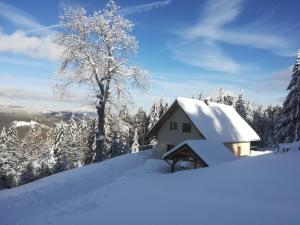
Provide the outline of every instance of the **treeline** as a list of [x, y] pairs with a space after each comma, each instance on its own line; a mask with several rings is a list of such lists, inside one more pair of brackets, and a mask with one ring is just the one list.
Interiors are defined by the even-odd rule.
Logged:
[[[52, 126], [43, 126], [38, 123], [27, 128], [25, 134], [20, 135], [20, 130], [24, 134], [24, 128], [20, 129], [14, 122], [7, 129], [3, 127], [0, 137], [0, 189], [9, 188], [24, 184], [49, 175], [95, 162], [96, 124], [97, 121], [92, 117], [78, 117], [73, 115], [70, 119], [54, 123]], [[105, 127], [105, 137], [101, 137], [105, 140], [104, 159], [108, 159], [122, 154], [141, 151], [149, 144], [145, 138], [147, 133], [151, 128], [168, 109], [168, 103], [162, 98], [154, 102], [148, 115], [143, 108], [139, 108], [134, 115], [130, 115], [128, 108], [124, 106], [116, 112], [108, 110], [107, 112]], [[229, 94], [225, 94], [221, 88], [218, 97], [212, 101], [233, 106], [240, 115], [248, 122], [261, 138], [260, 147], [274, 146], [277, 142], [275, 136], [275, 128], [279, 118], [281, 107], [270, 105], [265, 107], [253, 104], [250, 100], [245, 100], [243, 92], [236, 97]], [[198, 99], [203, 100], [201, 94]]]
[[[257, 105], [250, 100], [246, 100], [243, 91], [236, 97], [230, 94], [225, 94], [222, 88], [219, 91], [217, 98], [211, 100], [216, 102], [228, 105], [233, 106], [239, 114], [256, 132], [262, 140], [258, 143], [260, 147], [272, 147], [277, 144], [280, 140], [276, 136], [276, 131], [280, 118], [282, 107], [278, 105], [269, 105], [265, 106], [261, 105]], [[203, 101], [203, 96], [199, 94], [199, 99]]]
[[[47, 128], [37, 123], [30, 126], [27, 130], [25, 135], [20, 135], [20, 130], [24, 133], [23, 128], [17, 127], [16, 123], [12, 123], [8, 128], [4, 127], [0, 134], [0, 189], [9, 188], [24, 184], [59, 172], [89, 164], [95, 162], [96, 122], [94, 118], [87, 117], [79, 118], [73, 115], [69, 120], [58, 122]], [[167, 103], [162, 98], [154, 103], [149, 114], [142, 108], [139, 108], [135, 114], [131, 116], [127, 107], [123, 107], [117, 112], [107, 111], [105, 130], [105, 145], [104, 158], [108, 159], [122, 154], [141, 151], [147, 143], [145, 137], [148, 131], [159, 119], [168, 107]]]

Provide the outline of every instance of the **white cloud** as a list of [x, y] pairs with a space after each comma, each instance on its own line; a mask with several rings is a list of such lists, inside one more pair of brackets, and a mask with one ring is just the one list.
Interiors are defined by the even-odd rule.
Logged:
[[164, 7], [168, 5], [173, 1], [171, 0], [167, 0], [163, 1], [158, 1], [150, 3], [139, 5], [122, 8], [119, 11], [120, 14], [123, 15], [128, 15], [140, 13], [151, 11], [153, 9]]
[[0, 2], [0, 16], [2, 16], [2, 17], [16, 25], [20, 25], [29, 28], [39, 28], [43, 26], [37, 22], [27, 14], [24, 12], [8, 4], [6, 4], [2, 2]]
[[25, 12], [11, 5], [1, 2], [0, 3], [0, 16], [2, 17], [11, 23], [17, 26], [18, 28], [27, 29], [33, 32], [41, 34], [45, 34], [50, 35], [52, 26], [47, 27], [42, 25], [29, 15]]
[[173, 41], [169, 43], [169, 48], [172, 49], [172, 53], [173, 53], [172, 57], [177, 60], [183, 63], [203, 68], [207, 70], [236, 74], [240, 72], [243, 69], [247, 67], [246, 65], [242, 66], [233, 59], [225, 55], [224, 54], [219, 47], [212, 42], [206, 41], [200, 42], [202, 43], [196, 42], [181, 42]]
[[[243, 10], [243, 0], [231, 0], [229, 1], [221, 0], [219, 1], [208, 1], [205, 6], [204, 17], [198, 22], [196, 26], [191, 27], [183, 31], [183, 35], [191, 39], [204, 38], [236, 45], [248, 46], [251, 47], [268, 50], [276, 54], [286, 56], [290, 56], [294, 55], [295, 47], [296, 43], [287, 38], [288, 35], [281, 32], [282, 28], [272, 24], [272, 21], [267, 22], [262, 20], [258, 23], [255, 19], [251, 24], [241, 25], [235, 28], [229, 27], [231, 28], [225, 26], [235, 22]], [[267, 24], [262, 25], [263, 23]]]
[[11, 34], [5, 34], [0, 32], [0, 52], [10, 52], [30, 56], [34, 58], [39, 58], [51, 60], [55, 60], [59, 59], [61, 52], [59, 46], [52, 41], [51, 36], [40, 37], [34, 36], [29, 36], [22, 31], [17, 31]]
[[[291, 30], [283, 29], [282, 24], [275, 25], [273, 21], [262, 18], [256, 18], [247, 24], [243, 25], [237, 25], [238, 17], [245, 8], [243, 0], [221, 0], [217, 1], [209, 0], [203, 5], [201, 16], [198, 22], [194, 25], [183, 29], [178, 33], [181, 40], [177, 41], [181, 47], [180, 51], [176, 48], [178, 44], [170, 47], [174, 57], [179, 60], [188, 64], [194, 65], [208, 70], [221, 71], [227, 73], [238, 73], [242, 70], [257, 69], [252, 65], [246, 65], [231, 57], [223, 52], [221, 46], [222, 43], [265, 50], [281, 56], [293, 56], [294, 52], [297, 47], [297, 42], [291, 37], [296, 35]], [[195, 50], [190, 52], [185, 49], [194, 49], [195, 45]], [[200, 49], [197, 54], [196, 49]], [[223, 65], [219, 64], [224, 61]]]
[[[60, 50], [58, 46], [52, 41], [51, 35], [54, 31], [50, 30], [58, 25], [45, 26], [41, 24], [25, 12], [11, 5], [4, 3], [0, 1], [0, 16], [9, 22], [15, 25], [18, 28], [13, 33], [7, 34], [0, 30], [0, 52], [8, 52], [36, 58], [51, 60], [57, 60], [60, 55]], [[1, 61], [5, 61], [6, 60], [14, 63], [18, 63], [23, 64], [20, 60], [13, 60], [10, 58], [3, 58], [2, 56]]]

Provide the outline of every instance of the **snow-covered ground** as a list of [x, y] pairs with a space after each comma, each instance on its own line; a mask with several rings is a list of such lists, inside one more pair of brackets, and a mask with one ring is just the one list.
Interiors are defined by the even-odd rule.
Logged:
[[174, 173], [168, 173], [168, 166], [164, 161], [152, 159], [151, 151], [135, 154], [125, 155], [100, 163], [65, 172], [10, 190], [0, 191], [0, 225], [42, 225], [46, 224], [65, 225], [69, 224], [76, 225], [102, 224], [107, 225], [164, 225], [169, 224], [176, 225], [223, 224], [238, 225], [279, 224], [300, 225], [300, 181], [299, 177], [300, 165], [300, 151], [293, 151], [282, 154], [270, 154], [245, 158], [217, 166], [201, 169], [181, 171]]
[[26, 122], [28, 121], [14, 121], [13, 124], [17, 127], [29, 126], [33, 126], [38, 125], [38, 123], [34, 121]]
[[274, 152], [271, 150], [257, 151], [251, 150], [250, 153], [249, 157], [250, 156], [258, 156], [267, 154], [271, 154]]

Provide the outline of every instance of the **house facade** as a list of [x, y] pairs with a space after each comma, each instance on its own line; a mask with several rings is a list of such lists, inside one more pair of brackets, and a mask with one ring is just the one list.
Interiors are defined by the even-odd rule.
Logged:
[[203, 140], [219, 142], [221, 143], [236, 156], [244, 156], [250, 154], [250, 145], [251, 141], [258, 141], [259, 137], [255, 132], [239, 115], [231, 106], [210, 102], [205, 102], [194, 99], [179, 97], [173, 103], [168, 110], [149, 132], [148, 136], [156, 139], [158, 143], [156, 147], [156, 153], [161, 156], [182, 142], [189, 140]]
[[204, 137], [193, 124], [186, 114], [185, 115], [184, 111], [179, 107], [174, 110], [174, 111], [170, 116], [158, 130], [155, 136], [158, 142], [157, 149], [163, 152], [166, 152], [174, 147], [178, 144], [186, 140], [200, 140], [205, 139]]

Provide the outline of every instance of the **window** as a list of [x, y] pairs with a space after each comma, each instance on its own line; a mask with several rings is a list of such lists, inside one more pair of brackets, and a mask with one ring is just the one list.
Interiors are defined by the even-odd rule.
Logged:
[[175, 145], [167, 144], [167, 151], [169, 151], [173, 148], [174, 148]]
[[190, 133], [191, 131], [191, 125], [188, 123], [183, 123], [182, 130], [183, 132]]
[[177, 130], [177, 122], [170, 122], [170, 130]]

